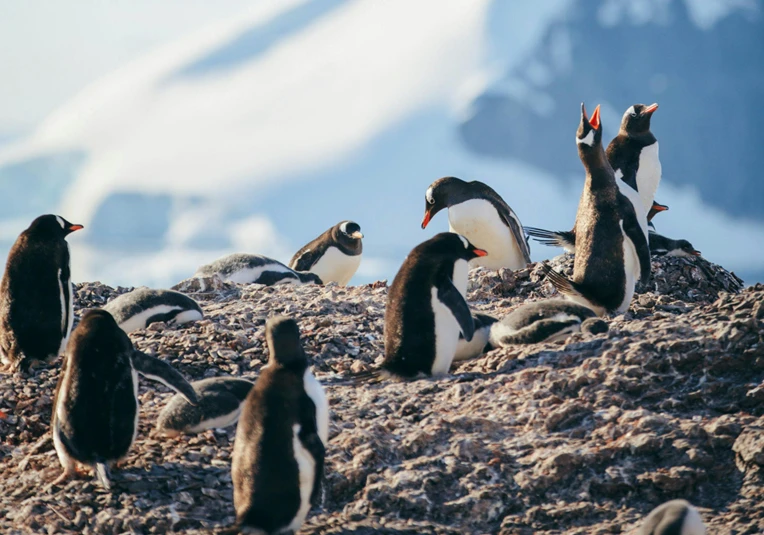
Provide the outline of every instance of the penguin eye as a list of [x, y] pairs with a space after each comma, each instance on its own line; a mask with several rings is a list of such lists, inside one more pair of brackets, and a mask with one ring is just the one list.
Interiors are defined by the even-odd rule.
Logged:
[[430, 197], [428, 197], [427, 200], [428, 203], [432, 205], [436, 202], [435, 201], [434, 198]]
[[638, 115], [637, 114], [634, 110], [633, 112], [630, 113], [632, 114], [630, 114], [632, 118], [634, 118]]

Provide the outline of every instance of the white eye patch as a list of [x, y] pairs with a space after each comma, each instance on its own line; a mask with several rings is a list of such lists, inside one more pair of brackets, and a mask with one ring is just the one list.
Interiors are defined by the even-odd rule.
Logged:
[[426, 201], [431, 204], [434, 204], [434, 200], [433, 195], [432, 188], [428, 188], [428, 189], [426, 192]]
[[65, 224], [63, 220], [60, 216], [55, 216], [57, 221], [63, 230], [65, 228]]
[[467, 239], [461, 235], [458, 234], [456, 235], [460, 238], [464, 245], [465, 249], [468, 249], [469, 247], [469, 243]]
[[593, 146], [594, 142], [594, 131], [593, 129], [589, 131], [589, 133], [583, 138], [576, 138], [577, 143], [580, 144], [585, 144], [589, 146]]
[[347, 234], [347, 226], [349, 222], [350, 221], [346, 221], [342, 223], [341, 222], [340, 228], [341, 232]]
[[629, 115], [636, 115], [636, 112], [634, 106], [632, 105], [628, 110], [627, 108], [626, 114]]

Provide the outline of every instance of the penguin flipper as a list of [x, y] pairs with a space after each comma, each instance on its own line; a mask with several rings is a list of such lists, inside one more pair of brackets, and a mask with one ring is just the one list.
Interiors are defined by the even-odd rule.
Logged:
[[572, 252], [575, 252], [575, 233], [572, 231], [550, 231], [533, 227], [525, 227], [525, 229], [534, 240], [545, 245], [560, 247]]
[[475, 330], [474, 321], [468, 305], [462, 295], [450, 281], [449, 281], [445, 284], [438, 287], [437, 296], [439, 301], [449, 309], [459, 324], [462, 333], [466, 341], [471, 341]]
[[306, 394], [302, 396], [300, 406], [300, 430], [298, 437], [303, 446], [310, 454], [313, 458], [315, 465], [314, 470], [315, 474], [310, 499], [311, 505], [316, 506], [320, 500], [324, 467], [325, 447], [318, 434], [316, 415], [316, 406], [309, 396]]
[[131, 361], [134, 369], [146, 378], [160, 382], [171, 388], [179, 393], [184, 397], [193, 405], [198, 405], [198, 400], [197, 395], [193, 388], [180, 373], [167, 363], [159, 359], [146, 354], [135, 349], [131, 356]]
[[631, 213], [627, 213], [623, 220], [622, 225], [623, 230], [626, 235], [632, 242], [635, 248], [638, 258], [640, 266], [640, 280], [643, 284], [649, 281], [651, 274], [651, 255], [648, 241], [637, 220], [632, 208]]
[[315, 249], [309, 249], [310, 245], [309, 245], [297, 252], [291, 260], [288, 266], [291, 269], [297, 271], [309, 271], [311, 267], [318, 262], [322, 255], [322, 251]]

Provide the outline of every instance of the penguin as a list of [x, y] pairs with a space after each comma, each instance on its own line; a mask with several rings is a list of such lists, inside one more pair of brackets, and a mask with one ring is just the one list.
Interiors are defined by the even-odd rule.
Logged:
[[322, 278], [313, 273], [296, 271], [277, 261], [261, 255], [234, 253], [221, 258], [209, 264], [200, 267], [194, 276], [199, 277], [218, 275], [222, 280], [242, 284], [261, 284], [269, 286], [282, 283], [299, 284], [310, 283], [323, 284]]
[[304, 246], [294, 255], [289, 264], [290, 268], [299, 271], [308, 271], [317, 275], [324, 283], [335, 282], [340, 285], [344, 286], [348, 284], [359, 267], [362, 256], [362, 235], [360, 226], [356, 222], [346, 220], [335, 225]]
[[484, 353], [494, 349], [489, 340], [489, 335], [493, 324], [497, 322], [497, 318], [486, 314], [473, 313], [474, 333], [471, 341], [466, 341], [460, 330], [456, 351], [453, 359], [455, 362], [472, 359], [477, 357]]
[[12, 370], [26, 371], [34, 361], [50, 361], [63, 353], [73, 324], [73, 293], [70, 272], [70, 256], [66, 238], [70, 233], [82, 229], [82, 225], [70, 223], [61, 216], [49, 214], [36, 218], [18, 238], [10, 250], [0, 288], [0, 360]]
[[486, 256], [477, 258], [470, 264], [497, 270], [504, 267], [514, 270], [524, 268], [530, 261], [530, 249], [522, 224], [515, 213], [497, 192], [484, 183], [477, 181], [467, 182], [455, 177], [443, 177], [432, 183], [426, 191], [425, 213], [421, 226], [425, 229], [432, 217], [444, 208], [448, 208], [449, 230], [462, 235], [477, 247], [488, 252]]
[[[549, 231], [533, 227], [525, 227], [526, 232], [540, 243], [551, 246], [560, 247], [564, 249], [567, 253], [575, 254], [575, 227], [569, 231]], [[666, 211], [670, 208], [654, 201], [647, 215], [648, 235], [651, 228], [655, 228], [651, 221], [658, 212]]]
[[64, 363], [55, 392], [51, 425], [54, 447], [64, 472], [53, 484], [59, 484], [75, 474], [77, 463], [94, 467], [99, 481], [106, 489], [110, 491], [109, 466], [125, 457], [135, 440], [138, 429], [138, 374], [159, 381], [181, 393], [192, 403], [197, 403], [196, 394], [190, 384], [169, 364], [134, 349], [131, 341], [109, 313], [101, 309], [93, 309], [85, 313], [67, 345]]
[[327, 400], [323, 389], [310, 370], [308, 360], [301, 343], [298, 325], [294, 320], [283, 316], [269, 319], [266, 324], [266, 337], [270, 355], [268, 364], [262, 371], [245, 400], [237, 428], [233, 450], [232, 473], [236, 519], [236, 530], [269, 534], [295, 532], [301, 527], [312, 505], [317, 505], [321, 492], [325, 452], [328, 439], [329, 412]]
[[666, 502], [652, 510], [646, 518], [639, 530], [638, 535], [705, 535], [706, 529], [698, 510], [685, 500], [678, 499]]
[[203, 315], [202, 309], [195, 300], [182, 293], [171, 290], [158, 290], [142, 287], [117, 297], [106, 304], [103, 308], [112, 315], [120, 327], [127, 333], [146, 328], [149, 324], [161, 321], [177, 325], [202, 319]]
[[632, 201], [638, 214], [640, 207], [646, 215], [650, 210], [662, 175], [658, 141], [650, 129], [652, 115], [658, 108], [658, 104], [654, 103], [648, 106], [643, 104], [635, 104], [629, 107], [623, 115], [618, 134], [607, 147], [606, 154], [616, 177], [619, 190]]
[[701, 252], [694, 249], [691, 243], [684, 239], [674, 240], [661, 235], [653, 231], [649, 231], [649, 237], [650, 251], [652, 256], [681, 256], [685, 257], [696, 256], [700, 256]]
[[411, 379], [421, 373], [428, 375], [441, 375], [448, 372], [457, 350], [460, 330], [466, 342], [471, 342], [475, 331], [474, 319], [465, 299], [468, 280], [469, 261], [477, 257], [487, 255], [486, 251], [477, 248], [464, 237], [455, 233], [439, 233], [414, 248], [405, 259], [390, 288], [386, 304], [384, 332], [385, 357], [381, 369], [370, 373], [379, 378], [394, 376]]
[[[490, 329], [489, 342], [492, 347], [504, 347], [517, 344], [531, 344], [545, 342], [553, 342], [565, 339], [568, 335], [582, 330], [582, 324], [591, 319], [596, 318], [595, 312], [589, 308], [563, 299], [551, 299], [537, 302], [522, 304], [499, 322], [493, 324]], [[603, 332], [608, 331], [605, 323], [605, 327]], [[601, 329], [601, 325], [595, 328]]]
[[555, 288], [567, 298], [593, 309], [600, 317], [608, 312], [625, 312], [629, 307], [637, 279], [647, 283], [651, 272], [650, 252], [647, 237], [632, 203], [618, 189], [614, 173], [605, 155], [601, 140], [602, 134], [598, 105], [589, 121], [583, 102], [581, 108], [581, 119], [576, 136], [579, 154], [587, 173], [586, 180], [576, 216], [576, 250], [573, 279], [569, 280], [544, 263], [542, 267]]
[[171, 398], [159, 414], [156, 426], [158, 432], [166, 436], [177, 436], [181, 434], [195, 434], [212, 428], [223, 428], [236, 424], [239, 418], [244, 401], [253, 385], [252, 381], [231, 377], [214, 377], [190, 383], [196, 393], [198, 401], [196, 405], [191, 405], [182, 395], [177, 394]]

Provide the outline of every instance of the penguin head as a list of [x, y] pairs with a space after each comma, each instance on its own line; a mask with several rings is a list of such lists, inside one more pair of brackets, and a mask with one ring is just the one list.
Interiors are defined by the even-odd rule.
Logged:
[[652, 205], [647, 215], [647, 221], [650, 222], [656, 214], [663, 211], [667, 211], [669, 208], [668, 206], [660, 204], [654, 201], [653, 201]]
[[706, 529], [698, 510], [685, 500], [672, 500], [653, 509], [646, 518], [639, 530], [637, 535], [705, 535]]
[[459, 234], [451, 232], [444, 232], [436, 235], [429, 240], [431, 246], [429, 254], [439, 254], [450, 258], [461, 259], [469, 261], [475, 258], [489, 254], [484, 250], [476, 247], [463, 236]]
[[82, 225], [70, 223], [62, 217], [54, 214], [49, 214], [40, 216], [33, 221], [28, 229], [28, 231], [41, 237], [52, 238], [64, 238], [69, 234], [80, 229], [84, 228]]
[[629, 135], [634, 135], [650, 131], [650, 123], [652, 114], [658, 109], [658, 104], [654, 103], [650, 105], [635, 104], [627, 109], [622, 119], [620, 127], [620, 132]]
[[352, 221], [344, 221], [339, 224], [339, 228], [340, 234], [345, 240], [349, 240], [353, 241], [362, 239], [364, 237], [361, 231], [361, 227], [356, 223]]
[[79, 345], [81, 340], [92, 336], [96, 336], [100, 340], [111, 346], [118, 351], [127, 351], [132, 347], [132, 343], [124, 332], [118, 325], [115, 319], [108, 311], [101, 309], [89, 309], [84, 312], [80, 321], [74, 330], [67, 346], [67, 353], [70, 347], [74, 347]]
[[602, 144], [602, 127], [600, 119], [600, 107], [598, 104], [589, 119], [584, 103], [582, 101], [581, 106], [581, 118], [576, 137], [576, 141], [580, 151], [586, 152]]
[[270, 363], [276, 363], [280, 365], [288, 367], [298, 365], [307, 365], [307, 359], [301, 343], [299, 327], [295, 320], [284, 316], [276, 316], [268, 320], [266, 324], [266, 338], [270, 354]]
[[682, 256], [700, 256], [701, 252], [694, 249], [693, 245], [689, 241], [684, 239], [676, 240], [676, 245], [681, 253]]
[[467, 182], [455, 177], [442, 177], [431, 184], [427, 190], [425, 196], [425, 214], [420, 228], [425, 229], [434, 215], [443, 209], [451, 206], [456, 192], [463, 189]]

